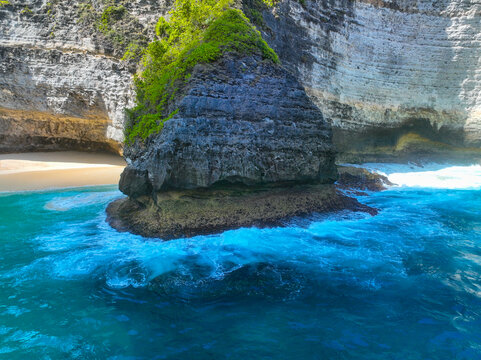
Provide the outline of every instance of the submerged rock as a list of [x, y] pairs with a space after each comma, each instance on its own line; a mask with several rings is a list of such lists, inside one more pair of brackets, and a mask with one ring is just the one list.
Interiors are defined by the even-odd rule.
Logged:
[[277, 299], [292, 299], [300, 296], [303, 289], [312, 285], [310, 279], [293, 267], [286, 265], [275, 265], [264, 262], [260, 262], [238, 266], [226, 264], [226, 268], [219, 274], [219, 268], [213, 275], [213, 269], [208, 266], [189, 266], [185, 268], [191, 271], [172, 271], [161, 275], [152, 280], [149, 286], [151, 290], [162, 296], [188, 302], [205, 301], [225, 299], [254, 298], [266, 300]]

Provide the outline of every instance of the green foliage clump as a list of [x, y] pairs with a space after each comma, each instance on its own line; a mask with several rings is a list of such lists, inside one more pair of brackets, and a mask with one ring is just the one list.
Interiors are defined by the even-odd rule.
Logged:
[[126, 8], [122, 5], [118, 6], [109, 6], [104, 9], [100, 17], [97, 22], [97, 29], [102, 33], [117, 47], [122, 47], [125, 45], [126, 41], [124, 34], [116, 30], [113, 25], [123, 19], [127, 14]]
[[11, 4], [8, 0], [0, 0], [0, 8], [3, 7], [4, 7]]
[[99, 30], [104, 33], [111, 31], [111, 27], [114, 22], [118, 21], [126, 14], [126, 10], [124, 6], [120, 5], [121, 6], [109, 6], [104, 9], [101, 16], [98, 26]]
[[280, 0], [262, 0], [263, 3], [269, 7], [274, 7], [277, 3]]
[[262, 38], [261, 34], [251, 25], [249, 21], [241, 11], [236, 9], [229, 9], [206, 30], [204, 40], [209, 43], [213, 43], [216, 47], [224, 52], [234, 52], [244, 54], [251, 54], [260, 53], [262, 57], [275, 63], [280, 63], [277, 55], [267, 44]]
[[135, 41], [131, 41], [127, 46], [126, 50], [121, 59], [123, 61], [137, 60], [140, 59], [145, 52], [145, 48], [137, 42]]
[[156, 27], [157, 39], [149, 44], [143, 57], [142, 64], [144, 69], [140, 75], [135, 77], [135, 83], [137, 95], [135, 108], [129, 110], [130, 124], [126, 131], [126, 143], [133, 143], [138, 137], [144, 140], [152, 134], [161, 131], [165, 122], [173, 117], [178, 110], [169, 108], [181, 86], [190, 78], [191, 72], [195, 65], [199, 63], [209, 63], [218, 59], [224, 54], [230, 52], [241, 54], [258, 54], [266, 60], [278, 63], [279, 59], [275, 53], [262, 38], [261, 34], [249, 21], [242, 11], [231, 8], [232, 0], [177, 0], [168, 20], [160, 18]]
[[25, 6], [20, 12], [20, 14], [25, 15], [30, 15], [34, 12], [27, 6]]

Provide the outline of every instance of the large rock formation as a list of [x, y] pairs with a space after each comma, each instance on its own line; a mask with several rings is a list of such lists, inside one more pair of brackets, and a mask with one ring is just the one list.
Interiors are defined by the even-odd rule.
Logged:
[[278, 182], [333, 182], [335, 178], [334, 155], [332, 147], [330, 128], [323, 118], [322, 114], [310, 100], [295, 78], [278, 65], [251, 56], [243, 58], [226, 57], [215, 63], [206, 65], [198, 64], [194, 70], [184, 93], [173, 107], [180, 110], [171, 120], [166, 122], [161, 133], [148, 139], [145, 144], [139, 141], [133, 146], [126, 146], [125, 155], [130, 162], [120, 181], [120, 189], [128, 195], [136, 196], [171, 188], [187, 188], [208, 187], [220, 182], [241, 183], [248, 185]]
[[409, 141], [422, 138], [428, 141], [422, 150], [429, 150], [433, 142], [448, 144], [459, 147], [479, 147], [481, 143], [481, 7], [478, 1], [450, 0], [393, 0], [379, 1], [325, 0], [299, 2], [293, 0], [280, 2], [273, 11], [264, 11], [264, 37], [278, 54], [284, 64], [298, 79], [329, 122], [333, 125], [334, 142], [340, 153], [389, 153], [407, 150]]
[[130, 197], [112, 204], [108, 210], [111, 225], [145, 235], [167, 238], [215, 232], [227, 229], [255, 225], [259, 226], [277, 224], [289, 217], [346, 208], [369, 210], [354, 200], [337, 193], [332, 186], [312, 185], [306, 184], [333, 183], [337, 175], [330, 128], [319, 111], [293, 76], [278, 65], [255, 56], [240, 58], [228, 55], [213, 63], [196, 65], [189, 81], [173, 108], [179, 108], [178, 113], [165, 123], [162, 133], [150, 136], [145, 143], [138, 141], [124, 150], [129, 164], [121, 176], [120, 189]]

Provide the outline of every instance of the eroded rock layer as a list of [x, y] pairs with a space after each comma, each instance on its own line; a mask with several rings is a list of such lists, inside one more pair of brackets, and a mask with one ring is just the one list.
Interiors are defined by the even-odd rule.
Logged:
[[124, 150], [129, 164], [121, 178], [120, 189], [126, 194], [134, 197], [171, 188], [189, 188], [206, 187], [224, 182], [250, 185], [277, 182], [333, 182], [336, 176], [330, 128], [323, 118], [322, 114], [311, 101], [295, 78], [278, 65], [250, 56], [242, 58], [226, 57], [212, 64], [196, 66], [180, 100], [174, 105], [180, 110], [172, 119], [166, 122], [161, 133], [151, 137], [144, 143], [139, 141]]
[[276, 51], [283, 62], [296, 76], [333, 127], [335, 146], [342, 152], [360, 153], [393, 151], [402, 136], [414, 134], [426, 139], [461, 147], [479, 147], [481, 142], [481, 5], [478, 1], [446, 0], [395, 0], [379, 1], [325, 0], [299, 2], [292, 0], [281, 2], [273, 12], [264, 11], [264, 32], [266, 40]]
[[[105, 1], [44, 1], [34, 0], [16, 1], [12, 0], [0, 6], [0, 106], [3, 110], [0, 119], [0, 137], [2, 141], [1, 151], [21, 151], [66, 149], [119, 151], [124, 136], [125, 108], [131, 106], [134, 96], [132, 85], [132, 67], [120, 60], [130, 39], [112, 27], [99, 30], [102, 9], [108, 8]], [[130, 32], [140, 38], [148, 38], [157, 18], [168, 10], [168, 6], [162, 1], [125, 2], [123, 17], [116, 20], [125, 33]]]

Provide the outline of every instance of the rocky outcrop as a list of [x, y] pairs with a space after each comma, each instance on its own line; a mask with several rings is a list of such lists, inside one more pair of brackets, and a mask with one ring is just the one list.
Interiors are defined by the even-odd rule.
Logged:
[[350, 0], [310, 1], [300, 2], [291, 0], [280, 2], [273, 11], [265, 10], [263, 30], [265, 39], [275, 50], [284, 64], [298, 79], [332, 125], [335, 146], [344, 157], [360, 161], [365, 160], [367, 156], [389, 154], [391, 158], [407, 152], [407, 148], [399, 149], [398, 142], [403, 136], [414, 135], [428, 141], [448, 144], [455, 147], [479, 147], [481, 143], [481, 67], [479, 61], [481, 57], [481, 5], [476, 1], [446, 0], [437, 1], [421, 0], [354, 1]]
[[361, 203], [337, 191], [334, 185], [297, 185], [286, 187], [252, 186], [248, 187], [232, 186], [203, 189], [159, 192], [153, 197], [142, 197], [135, 200], [124, 198], [113, 202], [107, 207], [108, 222], [115, 228], [121, 231], [128, 231], [145, 236], [160, 238], [164, 240], [182, 237], [190, 237], [202, 234], [212, 234], [227, 230], [253, 226], [259, 227], [284, 226], [290, 223], [294, 217], [305, 217], [314, 214], [347, 210], [377, 214], [377, 210]]
[[339, 166], [338, 169], [339, 176], [336, 185], [338, 189], [357, 195], [367, 195], [364, 191], [369, 191], [373, 192], [385, 190], [389, 186], [393, 185], [386, 176], [363, 168], [351, 166]]
[[337, 176], [330, 129], [322, 115], [293, 76], [278, 65], [255, 56], [239, 57], [228, 55], [213, 64], [197, 64], [178, 102], [171, 107], [178, 108], [177, 114], [165, 123], [161, 133], [149, 137], [145, 143], [138, 141], [124, 149], [128, 165], [121, 177], [120, 189], [130, 197], [112, 204], [108, 210], [111, 224], [143, 235], [167, 238], [215, 232], [245, 226], [262, 226], [278, 224], [288, 218], [313, 213], [351, 208], [365, 211], [361, 204], [336, 192], [333, 186], [311, 185], [300, 186], [299, 183], [333, 183]]
[[166, 122], [161, 133], [150, 137], [145, 143], [139, 142], [124, 149], [129, 164], [122, 176], [120, 188], [125, 194], [137, 196], [172, 188], [185, 189], [210, 186], [220, 183], [241, 183], [247, 185], [286, 182], [333, 182], [336, 177], [330, 129], [319, 110], [310, 100], [295, 78], [279, 66], [252, 56], [239, 59], [231, 56], [209, 65], [197, 64], [182, 97], [173, 107], [179, 109], [178, 113]]

